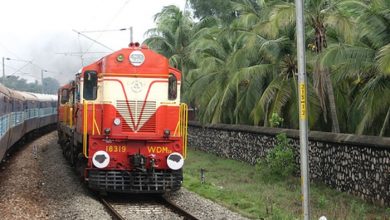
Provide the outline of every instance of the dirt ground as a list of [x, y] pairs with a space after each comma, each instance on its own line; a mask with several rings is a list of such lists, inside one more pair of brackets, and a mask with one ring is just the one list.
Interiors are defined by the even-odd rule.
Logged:
[[41, 190], [43, 185], [46, 184], [42, 181], [44, 175], [39, 164], [39, 151], [48, 147], [52, 143], [56, 144], [56, 137], [53, 132], [52, 132], [21, 147], [12, 154], [11, 157], [1, 164], [0, 179], [0, 201], [1, 219], [38, 219], [47, 218], [49, 213], [45, 205], [48, 202], [43, 191]]

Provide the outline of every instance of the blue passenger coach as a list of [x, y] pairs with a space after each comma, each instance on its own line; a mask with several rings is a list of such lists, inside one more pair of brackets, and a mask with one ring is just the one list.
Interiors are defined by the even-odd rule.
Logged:
[[3, 159], [7, 151], [17, 142], [29, 134], [37, 132], [41, 129], [47, 127], [56, 123], [57, 117], [56, 118], [57, 112], [56, 106], [57, 102], [57, 96], [55, 95], [40, 94], [18, 91], [7, 88], [0, 84], [0, 161]]

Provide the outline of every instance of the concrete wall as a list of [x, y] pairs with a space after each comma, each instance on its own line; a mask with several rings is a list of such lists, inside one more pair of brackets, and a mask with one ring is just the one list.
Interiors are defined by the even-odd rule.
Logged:
[[[311, 180], [322, 182], [340, 191], [344, 191], [359, 196], [365, 200], [384, 205], [390, 205], [390, 138], [382, 138], [374, 136], [362, 136], [347, 134], [338, 134], [313, 131], [309, 133], [309, 163]], [[299, 130], [257, 127], [255, 126], [233, 125], [222, 124], [207, 126], [203, 126], [195, 122], [190, 122], [189, 131], [189, 146], [198, 149], [224, 157], [247, 162], [251, 164], [255, 164], [258, 158], [263, 158], [267, 153], [275, 145], [276, 141], [275, 135], [284, 132], [291, 139], [290, 143], [294, 148], [296, 156], [296, 160], [298, 164], [300, 159], [299, 152]]]

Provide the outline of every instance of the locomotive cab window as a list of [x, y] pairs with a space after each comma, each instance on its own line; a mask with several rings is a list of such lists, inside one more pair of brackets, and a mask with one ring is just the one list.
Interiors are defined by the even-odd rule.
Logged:
[[66, 104], [64, 103], [68, 102], [69, 98], [69, 93], [68, 89], [63, 89], [61, 92], [61, 104]]
[[175, 100], [177, 97], [177, 79], [175, 75], [171, 73], [169, 74], [168, 83], [168, 99], [171, 100]]
[[86, 71], [84, 74], [84, 79], [83, 94], [83, 98], [87, 100], [95, 100], [97, 97], [97, 85], [98, 81], [97, 72], [95, 71]]

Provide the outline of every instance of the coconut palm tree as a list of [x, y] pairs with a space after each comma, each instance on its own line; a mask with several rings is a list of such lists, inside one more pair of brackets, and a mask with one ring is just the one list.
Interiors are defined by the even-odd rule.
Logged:
[[[265, 85], [260, 90], [261, 92], [257, 98], [251, 100], [257, 104], [250, 110], [251, 122], [257, 125], [259, 124], [268, 126], [268, 119], [274, 112], [286, 119], [285, 126], [297, 127], [298, 123], [298, 115], [297, 80], [295, 75], [297, 70], [297, 65], [295, 57], [296, 52], [295, 47], [295, 43], [294, 27], [291, 23], [282, 30], [280, 30], [269, 21], [275, 3], [273, 2], [242, 0], [236, 0], [233, 5], [240, 16], [237, 20], [230, 28], [240, 33], [242, 38], [244, 38], [246, 43], [244, 48], [247, 59], [252, 61], [247, 68], [243, 68], [240, 72], [256, 71], [256, 74], [269, 77], [260, 79]], [[311, 96], [310, 100], [313, 101], [313, 111], [310, 122], [313, 126], [317, 120], [319, 114], [317, 106], [318, 101], [315, 96]], [[273, 67], [265, 69], [264, 66]], [[268, 74], [263, 73], [268, 70]], [[251, 90], [246, 90], [250, 94]], [[277, 31], [272, 28], [278, 29]]]
[[150, 47], [160, 53], [169, 58], [170, 64], [175, 67], [183, 71], [187, 70], [186, 69], [186, 65], [188, 61], [188, 52], [186, 49], [191, 41], [191, 37], [190, 33], [193, 26], [193, 22], [190, 17], [190, 13], [181, 11], [177, 6], [170, 5], [163, 8], [161, 12], [155, 15], [155, 22], [157, 23], [157, 27], [149, 30], [144, 34], [149, 37], [144, 42]]
[[191, 60], [196, 64], [197, 68], [191, 70], [188, 74], [191, 84], [189, 88], [189, 97], [191, 97], [191, 102], [195, 103], [200, 110], [200, 118], [202, 122], [216, 123], [220, 122], [229, 123], [234, 123], [234, 103], [236, 103], [235, 92], [235, 86], [233, 82], [234, 74], [239, 68], [232, 62], [236, 48], [236, 41], [234, 37], [228, 34], [222, 29], [218, 27], [215, 27], [202, 34], [202, 36], [193, 41], [190, 47], [191, 51]]
[[[285, 127], [296, 127], [298, 123], [297, 86], [296, 87], [295, 8], [292, 0], [276, 1], [252, 0], [232, 0], [233, 11], [237, 13], [237, 18], [228, 26], [214, 17], [208, 17], [196, 22], [191, 21], [190, 17], [173, 6], [166, 8], [156, 16], [157, 28], [149, 31], [150, 37], [147, 41], [151, 47], [170, 57], [171, 64], [182, 69], [185, 74], [185, 96], [188, 102], [195, 103], [200, 110], [200, 117], [203, 122], [243, 123], [268, 126], [268, 120], [272, 113], [277, 113], [285, 119]], [[310, 113], [309, 122], [310, 127], [316, 129], [349, 132], [380, 134], [384, 135], [390, 132], [387, 128], [389, 123], [390, 109], [388, 102], [382, 94], [388, 92], [388, 78], [390, 74], [389, 17], [389, 3], [385, 0], [362, 1], [346, 0], [309, 0], [305, 2], [308, 73], [308, 84]]]
[[187, 76], [188, 71], [196, 67], [189, 57], [190, 55], [189, 44], [199, 37], [205, 35], [208, 31], [208, 27], [214, 27], [218, 25], [218, 20], [213, 17], [207, 17], [197, 22], [193, 22], [188, 12], [183, 12], [175, 6], [168, 6], [163, 8], [163, 10], [155, 15], [155, 20], [157, 23], [157, 27], [149, 30], [145, 33], [148, 37], [144, 43], [148, 44], [153, 49], [167, 57], [168, 57], [171, 65], [181, 70], [183, 75], [182, 97], [184, 101], [188, 102], [187, 93], [189, 84], [191, 83]]
[[349, 123], [355, 125], [353, 131], [359, 134], [375, 134], [384, 135], [388, 127], [390, 115], [390, 101], [385, 94], [390, 94], [390, 60], [389, 56], [390, 50], [390, 1], [375, 0], [366, 5], [360, 4], [359, 9], [358, 20], [356, 28], [356, 39], [352, 42], [346, 42], [331, 45], [321, 58], [322, 65], [332, 67], [339, 81], [345, 81], [348, 79], [353, 82], [354, 87], [358, 87], [358, 92], [353, 97], [351, 112], [352, 119]]
[[[308, 48], [313, 51], [313, 56], [320, 57], [317, 55], [321, 54], [328, 45], [328, 41], [327, 30], [332, 29], [336, 30], [337, 33], [343, 33], [347, 36], [349, 36], [350, 29], [354, 23], [348, 16], [344, 10], [353, 1], [341, 0], [309, 0], [304, 3], [305, 14], [305, 18], [307, 25], [307, 42]], [[326, 121], [328, 110], [330, 113], [330, 118], [332, 122], [332, 132], [340, 132], [337, 114], [337, 108], [335, 100], [333, 85], [328, 68], [319, 65], [318, 59], [313, 59], [313, 83], [316, 89], [317, 94], [320, 98], [320, 103], [323, 110], [324, 118]], [[295, 23], [295, 5], [290, 1], [285, 1], [276, 5], [270, 15], [270, 22], [273, 26], [282, 28], [274, 28], [275, 31], [279, 31], [285, 26]]]

